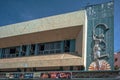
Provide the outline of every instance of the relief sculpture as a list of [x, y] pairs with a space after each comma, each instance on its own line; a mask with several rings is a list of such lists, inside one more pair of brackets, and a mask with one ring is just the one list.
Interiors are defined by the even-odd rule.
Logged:
[[[96, 25], [94, 30], [93, 31], [93, 40], [94, 44], [93, 49], [93, 61], [90, 65], [89, 70], [110, 70], [110, 66], [108, 62], [105, 60], [103, 59], [108, 58], [109, 58], [109, 55], [106, 53], [103, 54], [103, 51], [104, 53], [106, 49], [105, 34], [109, 29], [109, 27], [105, 24], [99, 24], [97, 25]], [[98, 28], [103, 30], [102, 31], [98, 30], [102, 33], [96, 34], [96, 29]]]

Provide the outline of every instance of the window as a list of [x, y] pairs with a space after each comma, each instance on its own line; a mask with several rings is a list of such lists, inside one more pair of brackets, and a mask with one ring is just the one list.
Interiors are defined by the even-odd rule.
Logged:
[[34, 55], [35, 49], [35, 44], [32, 44], [31, 47], [30, 51], [30, 55]]
[[9, 48], [10, 53], [9, 51], [9, 57], [17, 57], [19, 52], [19, 48], [17, 47], [11, 47], [13, 48]]
[[61, 45], [61, 43], [60, 42], [56, 42], [55, 44], [55, 48], [58, 49], [60, 49]]
[[[36, 56], [38, 54], [51, 54], [55, 53], [54, 54], [59, 53], [63, 52], [61, 53], [73, 51], [73, 52], [76, 50], [72, 49], [76, 46], [74, 45], [75, 41], [71, 40], [64, 40], [65, 41], [59, 41], [53, 42], [43, 43], [35, 44], [31, 44], [31, 46], [24, 45], [15, 47], [5, 48], [2, 49], [2, 53], [1, 57], [4, 58], [15, 57], [19, 56], [34, 55], [36, 52]], [[74, 42], [72, 43], [71, 41], [72, 41]], [[19, 53], [20, 50], [20, 55]]]
[[46, 43], [45, 45], [44, 43], [44, 54], [49, 54], [50, 53], [49, 49], [50, 51], [50, 45], [49, 47], [50, 43]]
[[21, 55], [24, 56], [25, 56], [26, 52], [26, 45], [24, 45], [23, 44], [22, 49]]
[[119, 59], [115, 58], [115, 62]]
[[56, 42], [54, 44], [55, 48], [54, 49], [55, 53], [60, 53], [61, 51], [61, 41]]
[[44, 44], [39, 44], [38, 47], [38, 53], [40, 54], [44, 54]]
[[64, 52], [70, 52], [70, 40], [65, 40], [64, 43]]
[[44, 51], [44, 44], [40, 44], [40, 51]]
[[10, 50], [10, 54], [15, 54], [16, 52], [16, 48], [11, 48]]
[[15, 57], [16, 49], [15, 48], [11, 48], [10, 51], [10, 57]]
[[9, 56], [9, 49], [7, 48], [3, 48], [2, 53], [2, 58], [8, 58]]
[[59, 41], [55, 42], [45, 43], [39, 44], [39, 54], [47, 54], [56, 53], [60, 53], [61, 51], [61, 41]]

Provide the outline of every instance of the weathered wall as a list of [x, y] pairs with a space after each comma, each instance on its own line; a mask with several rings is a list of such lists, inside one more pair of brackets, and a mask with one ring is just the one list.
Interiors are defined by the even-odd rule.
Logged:
[[[106, 50], [104, 53], [100, 53], [103, 54], [109, 54], [109, 59], [106, 59], [110, 65], [113, 70], [114, 66], [113, 68], [114, 60], [113, 56], [114, 52], [114, 43], [113, 39], [114, 41], [114, 35], [113, 37], [114, 33], [114, 16], [113, 12], [114, 14], [113, 2], [107, 2], [109, 3], [104, 3], [102, 4], [90, 6], [86, 9], [87, 11], [88, 25], [87, 40], [87, 56], [86, 60], [87, 58], [87, 64], [86, 62], [87, 68], [86, 68], [87, 70], [93, 60], [93, 30], [97, 24], [103, 23], [107, 25], [109, 28], [109, 29], [105, 34]], [[97, 33], [101, 33], [100, 29]]]

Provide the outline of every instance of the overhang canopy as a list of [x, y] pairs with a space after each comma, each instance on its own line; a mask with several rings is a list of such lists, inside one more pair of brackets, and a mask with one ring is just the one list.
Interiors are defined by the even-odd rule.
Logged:
[[[60, 54], [46, 55], [37, 56], [27, 57], [16, 58], [8, 59], [1, 59], [0, 62], [0, 69], [5, 68], [21, 68], [36, 67], [52, 67], [67, 66], [74, 66], [72, 65], [77, 66], [83, 65], [83, 58], [76, 55], [73, 55], [69, 53], [68, 54], [66, 53], [62, 53], [64, 54]], [[75, 54], [74, 52], [73, 54]]]
[[18, 46], [28, 44], [42, 43], [47, 42], [57, 41], [71, 39], [75, 39], [78, 34], [82, 28], [81, 26], [76, 26], [78, 27], [73, 27], [58, 29], [45, 31], [34, 33], [22, 35], [9, 37], [3, 38], [0, 39], [0, 48], [2, 48], [14, 46]]
[[85, 10], [80, 10], [82, 11], [78, 11], [70, 13], [54, 16], [49, 17], [40, 19], [33, 20], [25, 22], [19, 23], [14, 24], [0, 27], [0, 48], [4, 48], [7, 47], [23, 45], [28, 44], [40, 43], [47, 42], [63, 40], [68, 39], [75, 39], [79, 32], [82, 28], [80, 28], [85, 26]]
[[70, 27], [75, 26], [84, 25], [85, 23], [85, 19], [86, 13], [85, 15], [85, 10], [80, 10], [82, 11], [77, 11], [69, 13], [58, 15], [44, 18], [38, 19], [33, 20], [19, 23], [8, 25], [4, 26], [0, 26], [0, 38], [2, 38], [16, 36], [27, 34], [38, 32], [40, 32], [44, 31], [57, 29]]

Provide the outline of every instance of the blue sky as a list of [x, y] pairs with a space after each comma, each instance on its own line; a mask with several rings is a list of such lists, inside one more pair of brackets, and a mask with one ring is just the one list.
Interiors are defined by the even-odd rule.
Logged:
[[[80, 10], [82, 6], [83, 7], [86, 6], [88, 4], [95, 4], [107, 2], [112, 0], [0, 0], [0, 26], [1, 26], [17, 23], [31, 20], [39, 18], [51, 16], [65, 13], [76, 11]], [[119, 24], [120, 26], [120, 22], [117, 21], [120, 21], [120, 9], [119, 11], [120, 0], [114, 0], [115, 4], [114, 3], [115, 7], [115, 9], [114, 13], [115, 11], [114, 26], [115, 27], [114, 30], [115, 34], [114, 35], [114, 51], [116, 51], [120, 49], [120, 31], [119, 31], [120, 29]]]

